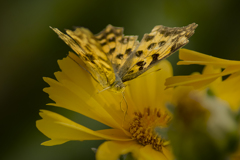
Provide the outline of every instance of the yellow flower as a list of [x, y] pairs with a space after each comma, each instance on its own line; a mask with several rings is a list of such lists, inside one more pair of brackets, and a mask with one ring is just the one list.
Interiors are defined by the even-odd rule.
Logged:
[[178, 65], [185, 65], [196, 64], [203, 65], [214, 66], [215, 69], [224, 68], [223, 72], [207, 74], [200, 75], [180, 76], [175, 76], [167, 79], [166, 83], [165, 84], [168, 88], [171, 87], [182, 85], [187, 86], [192, 86], [197, 89], [203, 87], [217, 79], [219, 77], [231, 74], [235, 74], [239, 75], [240, 69], [240, 61], [226, 60], [207, 55], [198, 52], [185, 49], [180, 49], [179, 54], [179, 58], [184, 61], [182, 61], [178, 62]]
[[[126, 90], [124, 94], [125, 100], [120, 95], [107, 91], [99, 92], [101, 89], [99, 84], [92, 79], [90, 75], [75, 62], [70, 57], [57, 61], [62, 71], [54, 73], [57, 80], [49, 78], [43, 78], [50, 86], [44, 90], [55, 103], [49, 104], [77, 112], [102, 123], [110, 127], [110, 129], [106, 129], [94, 131], [56, 113], [42, 109], [40, 113], [42, 119], [36, 122], [37, 128], [51, 140], [41, 143], [47, 146], [58, 145], [73, 140], [107, 140], [97, 149], [96, 158], [99, 160], [117, 160], [120, 155], [131, 152], [134, 157], [141, 160], [150, 160], [155, 159], [164, 160], [173, 159], [167, 136], [157, 134], [156, 130], [167, 127], [171, 119], [171, 115], [165, 108], [165, 103], [171, 99], [172, 89], [164, 90], [164, 83], [166, 78], [172, 76], [172, 69], [169, 61], [162, 61], [160, 64], [149, 71], [148, 75], [140, 77], [135, 80], [128, 82]], [[78, 57], [70, 53], [70, 55], [75, 61], [79, 61]], [[162, 70], [154, 73], [149, 73], [160, 68]]]
[[[236, 147], [239, 141], [239, 133], [238, 128], [239, 122], [235, 119], [237, 114], [239, 117], [240, 98], [239, 100], [240, 90], [240, 61], [226, 60], [210, 56], [186, 49], [181, 49], [179, 56], [182, 61], [177, 64], [184, 65], [195, 64], [206, 65], [202, 73], [202, 74], [197, 73], [187, 76], [175, 76], [167, 79], [165, 85], [169, 88], [177, 86], [175, 89], [173, 98], [175, 102], [176, 109], [175, 110], [173, 123], [172, 127], [174, 132], [169, 134], [175, 156], [179, 159], [203, 159], [207, 160], [212, 158], [219, 159], [223, 159], [227, 157], [233, 159], [239, 159], [239, 151], [236, 152]], [[231, 75], [224, 80], [222, 80], [222, 77], [227, 75]], [[232, 157], [228, 154], [235, 152]], [[179, 134], [172, 134], [176, 132]], [[200, 151], [199, 148], [203, 148]], [[232, 111], [229, 110], [230, 107]]]
[[[240, 94], [240, 87], [239, 83], [240, 79], [240, 61], [225, 60], [200, 53], [193, 51], [185, 49], [181, 49], [179, 53], [179, 58], [184, 61], [177, 62], [180, 65], [187, 65], [192, 64], [207, 65], [204, 69], [202, 74], [195, 74], [187, 76], [177, 76], [171, 77], [167, 79], [165, 84], [168, 88], [178, 86], [191, 86], [197, 89], [202, 89], [208, 87], [215, 95], [223, 100], [227, 101], [233, 110], [238, 110], [240, 103], [240, 99], [238, 98]], [[223, 81], [221, 77], [227, 75], [231, 75]], [[221, 69], [225, 69], [222, 72]]]

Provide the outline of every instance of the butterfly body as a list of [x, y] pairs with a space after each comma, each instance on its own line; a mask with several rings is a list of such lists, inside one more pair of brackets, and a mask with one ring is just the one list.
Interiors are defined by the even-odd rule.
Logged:
[[137, 39], [137, 36], [127, 36], [123, 35], [123, 28], [119, 27], [113, 27], [112, 25], [108, 25], [104, 30], [94, 36], [88, 29], [82, 28], [78, 28], [74, 31], [66, 30], [67, 34], [63, 33], [56, 28], [52, 28], [66, 44], [68, 44], [82, 60], [87, 67], [87, 69], [94, 79], [105, 89], [109, 89], [115, 92], [123, 92], [125, 86], [124, 82], [131, 80], [142, 74], [165, 58], [172, 54], [180, 48], [188, 43], [188, 39], [192, 36], [197, 26], [198, 25], [194, 23], [187, 26], [171, 28], [160, 25], [154, 27], [150, 34], [145, 34], [140, 43]]
[[126, 87], [121, 78], [117, 75], [116, 74], [116, 79], [115, 80], [111, 85], [110, 83], [110, 87], [109, 85], [111, 91], [118, 93], [119, 92], [123, 92], [125, 88]]

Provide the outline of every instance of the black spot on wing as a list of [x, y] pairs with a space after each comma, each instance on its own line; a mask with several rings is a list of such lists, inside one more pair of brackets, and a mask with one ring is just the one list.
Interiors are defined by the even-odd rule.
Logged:
[[126, 53], [127, 55], [131, 53], [131, 48], [129, 48], [125, 51], [125, 55]]
[[91, 61], [95, 60], [96, 59], [92, 56], [94, 55], [88, 54], [86, 54], [86, 57]]
[[158, 44], [159, 47], [161, 47], [166, 44], [166, 41], [160, 41]]
[[146, 34], [145, 40], [147, 43], [150, 39], [151, 41], [154, 37], [155, 36], [147, 35]]
[[135, 53], [137, 57], [139, 57], [144, 53], [142, 52], [144, 51], [140, 50]]
[[147, 63], [144, 61], [138, 61], [140, 62], [136, 63], [136, 65], [141, 66], [143, 66]]
[[157, 43], [151, 43], [148, 47], [147, 49], [149, 50], [153, 49], [156, 44]]
[[168, 37], [172, 32], [171, 31], [167, 31], [167, 29], [164, 29], [159, 32], [165, 36], [163, 37]]
[[104, 46], [108, 43], [104, 42], [99, 45]]
[[174, 44], [171, 48], [170, 52], [172, 53], [176, 51], [181, 48], [184, 44], [180, 45], [182, 44], [176, 44], [178, 43]]
[[127, 44], [129, 40], [129, 37], [125, 38], [127, 37], [124, 37], [120, 40], [118, 41], [123, 44]]
[[152, 60], [150, 64], [151, 65], [157, 62], [158, 60], [159, 54], [156, 53], [152, 55]]
[[130, 74], [134, 72], [134, 70], [131, 70], [127, 73]]
[[121, 59], [123, 59], [123, 54], [119, 53], [116, 57], [116, 58]]
[[143, 70], [143, 66], [142, 65], [139, 69], [139, 71]]
[[109, 54], [112, 54], [115, 50], [117, 48], [112, 48], [109, 50]]

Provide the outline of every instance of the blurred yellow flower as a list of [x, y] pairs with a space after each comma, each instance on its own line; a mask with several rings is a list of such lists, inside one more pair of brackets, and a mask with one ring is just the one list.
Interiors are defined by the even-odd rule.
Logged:
[[[240, 80], [240, 61], [226, 60], [207, 55], [193, 51], [185, 49], [181, 49], [179, 52], [179, 58], [184, 61], [177, 62], [180, 65], [187, 65], [192, 64], [207, 65], [204, 69], [202, 74], [195, 74], [187, 76], [177, 76], [171, 77], [167, 79], [165, 84], [168, 88], [178, 86], [191, 86], [195, 89], [199, 89], [208, 88], [214, 93], [214, 95], [222, 99], [223, 100], [227, 101], [233, 110], [238, 110], [240, 103], [239, 94], [240, 96], [240, 85], [238, 85]], [[226, 79], [222, 81], [222, 76], [227, 76], [225, 75], [231, 75]]]
[[[43, 145], [50, 146], [64, 143], [68, 141], [75, 140], [83, 141], [84, 140], [107, 140], [97, 149], [96, 160], [117, 160], [120, 155], [131, 152], [133, 157], [142, 160], [151, 160], [155, 159], [164, 160], [169, 160], [173, 158], [166, 134], [160, 135], [157, 129], [164, 130], [168, 125], [173, 116], [165, 109], [165, 105], [171, 98], [173, 89], [164, 90], [164, 83], [166, 78], [172, 76], [172, 71], [171, 64], [165, 60], [158, 65], [154, 67], [145, 74], [149, 75], [140, 77], [132, 81], [128, 82], [126, 90], [124, 94], [125, 101], [122, 96], [108, 91], [104, 91], [100, 93], [101, 89], [99, 84], [93, 80], [89, 74], [75, 62], [72, 59], [78, 62], [79, 58], [70, 52], [71, 59], [68, 57], [58, 61], [58, 63], [62, 71], [54, 73], [57, 80], [49, 78], [43, 79], [51, 86], [43, 89], [55, 103], [49, 104], [77, 112], [109, 126], [112, 129], [106, 129], [94, 131], [56, 113], [42, 109], [39, 115], [43, 118], [36, 122], [37, 128], [45, 135], [51, 139], [41, 144]], [[161, 71], [149, 74], [148, 73], [160, 68]]]
[[224, 160], [229, 158], [230, 154], [236, 151], [238, 144], [239, 140], [238, 123], [236, 120], [236, 116], [230, 109], [228, 103], [214, 96], [209, 96], [205, 90], [194, 90], [193, 87], [185, 86], [180, 86], [175, 89], [173, 96], [174, 101], [175, 100], [173, 112], [173, 119], [169, 131], [169, 137], [174, 154], [178, 160], [213, 160], [211, 159]]
[[[173, 116], [174, 116], [169, 134], [174, 154], [180, 160], [189, 160], [194, 159], [198, 160], [225, 159], [227, 158], [232, 159], [239, 159], [240, 152], [235, 150], [239, 144], [239, 122], [236, 118], [239, 116], [240, 98], [239, 99], [240, 91], [240, 61], [226, 60], [210, 56], [186, 49], [180, 49], [179, 56], [182, 61], [178, 62], [178, 64], [183, 65], [195, 64], [206, 65], [201, 75], [198, 72], [188, 76], [175, 76], [167, 79], [165, 85], [169, 88], [177, 86], [174, 90], [173, 98], [175, 107]], [[224, 81], [221, 76], [225, 76], [229, 75]], [[229, 155], [233, 153], [233, 157]]]

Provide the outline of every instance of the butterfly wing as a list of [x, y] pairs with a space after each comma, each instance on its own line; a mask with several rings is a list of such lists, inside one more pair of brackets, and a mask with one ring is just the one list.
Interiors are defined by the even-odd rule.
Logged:
[[184, 45], [188, 43], [188, 40], [193, 34], [197, 24], [193, 23], [185, 27], [178, 27], [174, 28], [166, 27], [161, 25], [154, 27], [150, 34], [145, 34], [140, 43], [138, 41], [136, 36], [123, 36], [123, 28], [109, 25], [102, 31], [94, 36], [88, 29], [82, 28], [78, 28], [74, 31], [66, 30], [67, 34], [63, 33], [56, 28], [52, 28], [67, 45], [68, 45], [76, 52], [86, 65], [88, 70], [95, 80], [101, 84], [103, 88], [112, 87], [113, 84], [125, 82], [137, 77], [165, 58], [169, 56]]
[[127, 58], [125, 62], [120, 65], [119, 69], [118, 74], [122, 79], [123, 82], [128, 81], [137, 77], [165, 58], [169, 56], [182, 47], [188, 43], [189, 41], [188, 39], [193, 35], [195, 30], [197, 26], [198, 25], [194, 23], [184, 27], [177, 27], [173, 28], [162, 26], [163, 25], [155, 26], [153, 29], [150, 34], [145, 34], [140, 43], [131, 53]]
[[76, 31], [66, 30], [67, 34], [65, 34], [60, 31], [56, 28], [52, 28], [66, 44], [70, 46], [79, 56], [81, 58], [88, 68], [87, 69], [91, 74], [95, 80], [96, 80], [101, 84], [103, 88], [109, 87], [115, 80], [115, 75], [110, 61], [107, 56], [104, 52], [101, 46], [92, 33], [88, 30], [84, 28], [76, 28]]
[[131, 51], [138, 43], [137, 38], [139, 37], [135, 36], [124, 36], [123, 33], [123, 28], [121, 27], [115, 27], [111, 25], [108, 25], [104, 30], [99, 33], [95, 35], [96, 40], [99, 42], [102, 47], [103, 51], [105, 52], [111, 63], [116, 74], [119, 69], [120, 65], [125, 61], [127, 56], [129, 55]]

